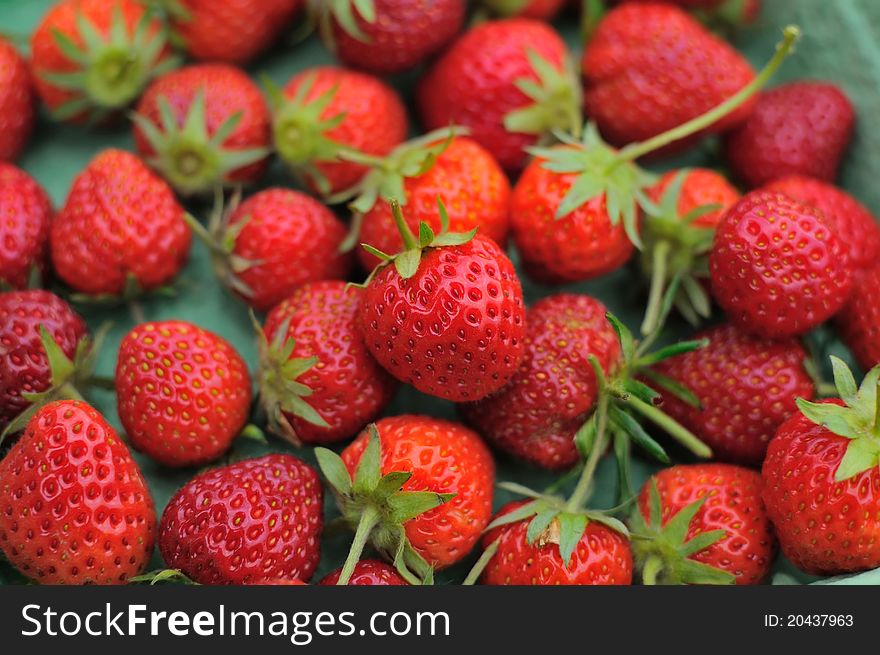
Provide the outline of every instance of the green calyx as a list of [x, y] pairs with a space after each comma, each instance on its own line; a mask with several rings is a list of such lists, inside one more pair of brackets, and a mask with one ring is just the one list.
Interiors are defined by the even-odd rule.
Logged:
[[727, 537], [726, 530], [720, 529], [700, 533], [688, 540], [687, 536], [691, 523], [707, 500], [706, 496], [682, 509], [668, 520], [664, 527], [662, 523], [661, 499], [655, 481], [651, 480], [648, 516], [647, 521], [638, 507], [634, 509], [630, 523], [633, 538], [632, 543], [637, 566], [641, 570], [643, 585], [672, 585], [685, 584], [724, 585], [735, 584], [735, 576], [728, 572], [696, 561], [691, 557]]
[[523, 9], [529, 4], [529, 0], [483, 0], [483, 4], [490, 10], [496, 14], [507, 17], [515, 15]]
[[307, 0], [307, 17], [313, 28], [317, 27], [323, 41], [331, 50], [335, 50], [335, 40], [333, 36], [333, 26], [334, 22], [348, 35], [360, 41], [368, 43], [370, 39], [363, 31], [358, 24], [357, 16], [367, 23], [372, 24], [376, 22], [377, 17], [374, 0]]
[[191, 579], [179, 570], [175, 569], [160, 569], [153, 571], [147, 572], [129, 579], [129, 583], [133, 584], [156, 585], [172, 584], [194, 586], [199, 586], [199, 584]]
[[232, 135], [242, 119], [242, 112], [237, 112], [226, 119], [213, 134], [209, 136], [206, 115], [206, 98], [205, 89], [200, 89], [193, 100], [183, 124], [179, 125], [167, 100], [164, 96], [157, 99], [161, 125], [157, 125], [144, 116], [133, 112], [131, 119], [140, 130], [156, 154], [147, 159], [148, 163], [162, 174], [177, 191], [184, 195], [200, 194], [230, 183], [229, 176], [232, 172], [266, 158], [270, 153], [269, 148], [253, 148], [237, 150], [224, 149], [223, 144]]
[[347, 585], [354, 569], [368, 543], [394, 565], [402, 576], [411, 584], [431, 584], [433, 576], [431, 567], [413, 548], [406, 535], [404, 523], [451, 500], [456, 494], [443, 494], [427, 491], [403, 491], [403, 487], [412, 476], [411, 472], [393, 471], [382, 476], [380, 439], [375, 423], [369, 426], [369, 440], [363, 452], [353, 480], [341, 458], [331, 450], [319, 447], [315, 449], [316, 460], [335, 497], [344, 522], [356, 533], [337, 585]]
[[811, 421], [842, 437], [849, 439], [845, 453], [835, 473], [835, 482], [842, 482], [880, 465], [880, 365], [871, 369], [858, 387], [851, 371], [841, 359], [831, 356], [835, 386], [840, 398], [846, 404], [842, 406], [831, 403], [816, 403], [799, 398], [796, 402], [802, 414]]
[[46, 82], [72, 93], [75, 97], [53, 111], [53, 118], [64, 120], [86, 112], [93, 121], [99, 122], [115, 111], [124, 108], [137, 98], [150, 79], [173, 69], [179, 64], [179, 58], [169, 57], [160, 62], [167, 40], [167, 34], [164, 28], [151, 36], [152, 12], [145, 12], [133, 31], [129, 30], [120, 9], [116, 7], [108, 33], [104, 36], [90, 20], [78, 11], [76, 17], [77, 30], [82, 40], [82, 46], [61, 31], [54, 31], [53, 36], [59, 49], [78, 68], [70, 72], [45, 72], [41, 74]]

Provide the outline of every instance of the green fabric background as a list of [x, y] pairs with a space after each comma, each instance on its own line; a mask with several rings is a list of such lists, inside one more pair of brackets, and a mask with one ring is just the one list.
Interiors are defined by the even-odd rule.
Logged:
[[[850, 148], [840, 183], [859, 197], [880, 216], [880, 133], [872, 123], [880, 108], [880, 2], [869, 0], [764, 0], [765, 8], [759, 23], [735, 37], [735, 43], [758, 68], [769, 57], [785, 23], [798, 23], [806, 34], [792, 55], [772, 83], [805, 77], [830, 79], [841, 85], [856, 104], [860, 120], [854, 145]], [[205, 248], [196, 242], [190, 262], [178, 280], [179, 296], [145, 301], [143, 307], [148, 320], [182, 318], [214, 331], [232, 342], [252, 365], [255, 361], [255, 344], [244, 306], [221, 289], [212, 277]], [[96, 152], [110, 146], [133, 149], [129, 126], [95, 132], [42, 121], [20, 164], [44, 185], [58, 207], [63, 203], [72, 179]], [[568, 286], [566, 290], [594, 294], [637, 329], [644, 297], [642, 283], [630, 268], [593, 282]], [[333, 60], [316, 39], [295, 45], [282, 44], [248, 68], [252, 75], [266, 74], [281, 85], [296, 71]], [[0, 0], [0, 33], [29, 34], [53, 0]], [[126, 309], [111, 310], [80, 307], [93, 329], [109, 318], [115, 323], [99, 362], [98, 373], [112, 375], [119, 341], [134, 323]], [[192, 476], [194, 471], [168, 471], [137, 455], [160, 512], [173, 492]], [[403, 388], [387, 413], [423, 413], [455, 418], [453, 405]], [[551, 480], [549, 475], [498, 457], [498, 480], [514, 480], [540, 488]], [[347, 547], [347, 535], [324, 538], [322, 562], [315, 579], [342, 563]], [[606, 460], [597, 477], [594, 505], [602, 508], [612, 502], [615, 480], [613, 463]], [[660, 170], [684, 163], [708, 163], [715, 147], [710, 141], [688, 156], [656, 165]], [[556, 24], [578, 54], [580, 49], [575, 18], [566, 16]], [[118, 426], [113, 395], [101, 391], [92, 396], [97, 406]], [[777, 582], [807, 581], [784, 560], [779, 559]], [[460, 581], [474, 557], [438, 577], [441, 582]], [[528, 302], [552, 291], [523, 280]], [[283, 171], [276, 165], [263, 185], [289, 185]], [[22, 581], [8, 565], [0, 564], [0, 583]], [[237, 452], [258, 455], [267, 448], [251, 442], [236, 445]], [[392, 80], [396, 87], [407, 93], [415, 75], [408, 74]], [[848, 582], [880, 583], [880, 572], [871, 572]], [[651, 464], [638, 458], [634, 465], [640, 479], [650, 472]], [[289, 450], [286, 445], [271, 439], [270, 450]], [[496, 506], [510, 499], [506, 492], [496, 494]], [[203, 217], [207, 208], [195, 206], [190, 209]], [[312, 462], [309, 450], [293, 451]], [[152, 565], [162, 566], [157, 553]]]

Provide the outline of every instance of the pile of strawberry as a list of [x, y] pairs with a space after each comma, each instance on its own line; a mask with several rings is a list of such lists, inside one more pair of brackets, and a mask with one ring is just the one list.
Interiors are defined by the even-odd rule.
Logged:
[[[59, 0], [31, 36], [28, 59], [0, 39], [0, 552], [24, 576], [41, 583], [305, 584], [318, 567], [328, 492], [336, 502], [326, 527], [351, 529], [349, 555], [319, 584], [431, 584], [435, 572], [470, 558], [465, 584], [755, 584], [767, 581], [778, 550], [807, 574], [832, 575], [880, 568], [880, 227], [865, 205], [833, 184], [856, 119], [850, 101], [833, 83], [801, 81], [761, 90], [797, 41], [799, 28], [787, 27], [776, 53], [761, 72], [706, 25], [747, 26], [761, 5], [735, 0], [624, 1], [584, 4], [584, 47], [579, 62], [548, 20], [579, 20], [563, 0]], [[217, 277], [253, 320], [259, 358], [248, 362], [222, 337], [184, 320], [139, 320], [139, 299], [169, 292], [187, 261], [194, 237], [209, 250]], [[96, 151], [57, 209], [36, 180], [15, 165], [35, 125], [37, 107], [72, 130], [132, 130], [136, 151]], [[306, 68], [285, 83], [259, 85], [241, 68], [276, 43], [283, 57], [296, 58], [295, 27], [317, 32], [339, 64]], [[635, 334], [598, 299], [560, 286], [597, 278], [626, 267], [644, 279], [644, 321]], [[83, 318], [97, 305], [129, 306], [135, 323], [120, 342], [112, 379], [94, 373], [106, 329], [91, 332]], [[159, 515], [132, 451], [192, 475]], [[386, 411], [400, 384], [456, 405], [459, 421]], [[722, 145], [718, 168], [667, 169], [662, 158], [711, 137]], [[555, 472], [553, 485], [537, 490], [495, 478], [495, 457]], [[844, 361], [831, 357], [835, 387], [821, 381], [822, 339], [834, 329], [866, 373], [860, 385]], [[594, 474], [604, 458], [616, 462], [618, 504], [596, 508]], [[113, 426], [87, 400], [96, 387], [114, 390], [119, 423]], [[660, 463], [659, 471], [636, 489], [630, 467], [635, 456]], [[419, 79], [409, 105], [389, 83], [388, 76], [406, 72]], [[289, 185], [258, 187], [273, 159], [289, 170]], [[236, 439], [267, 439], [269, 455], [243, 459]], [[520, 277], [546, 285], [546, 295], [527, 308]], [[522, 497], [492, 513], [496, 486]], [[156, 546], [167, 568], [145, 574]], [[654, 175], [638, 163], [650, 156], [666, 172]], [[641, 287], [620, 276], [621, 294]]]

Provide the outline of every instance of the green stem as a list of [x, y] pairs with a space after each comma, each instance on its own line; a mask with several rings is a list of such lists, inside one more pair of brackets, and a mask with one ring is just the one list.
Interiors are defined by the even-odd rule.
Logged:
[[643, 568], [642, 575], [642, 581], [644, 585], [650, 586], [654, 586], [658, 583], [656, 581], [657, 575], [663, 567], [663, 561], [658, 555], [652, 555], [647, 560]]
[[344, 586], [347, 585], [370, 537], [373, 530], [379, 521], [380, 515], [377, 509], [368, 505], [364, 509], [359, 520], [357, 528], [348, 554], [336, 585]]
[[646, 336], [655, 330], [659, 321], [660, 311], [662, 306], [668, 266], [668, 260], [671, 246], [668, 240], [662, 238], [654, 245], [652, 257], [652, 276], [649, 294], [649, 299], [641, 330], [642, 334]]
[[115, 391], [115, 377], [101, 376], [94, 375], [87, 378], [85, 382], [88, 386], [110, 391]]
[[406, 224], [399, 201], [396, 199], [391, 199], [390, 202], [393, 217], [404, 244], [404, 250], [413, 250], [419, 248], [419, 243], [407, 224]]
[[712, 455], [711, 449], [683, 426], [657, 408], [630, 394], [625, 401], [629, 406], [664, 430], [686, 448], [699, 457], [709, 459]]
[[496, 553], [499, 547], [500, 537], [490, 544], [483, 552], [462, 583], [465, 586], [473, 586], [488, 564], [491, 559]]
[[565, 507], [565, 511], [575, 512], [581, 508], [587, 497], [592, 479], [607, 443], [607, 423], [609, 396], [607, 393], [601, 393], [596, 411], [597, 421], [596, 435], [586, 463], [576, 486]]

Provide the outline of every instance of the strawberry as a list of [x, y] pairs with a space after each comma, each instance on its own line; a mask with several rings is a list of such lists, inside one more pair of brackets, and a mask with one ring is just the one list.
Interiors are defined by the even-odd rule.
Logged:
[[135, 0], [60, 0], [47, 13], [31, 38], [32, 69], [36, 91], [55, 119], [74, 122], [102, 122], [129, 106], [140, 94], [152, 77], [168, 71], [177, 65], [177, 59], [171, 56], [165, 27], [142, 3]]
[[[409, 584], [393, 567], [380, 560], [367, 559], [358, 561], [355, 566], [348, 584], [350, 586], [401, 586]], [[342, 572], [342, 567], [331, 572], [317, 584], [327, 586], [337, 585]]]
[[634, 553], [645, 584], [759, 584], [768, 576], [775, 555], [776, 545], [768, 516], [761, 498], [762, 478], [758, 472], [727, 464], [676, 465], [660, 471], [646, 482], [639, 496], [631, 527], [633, 534], [638, 536], [633, 543]]
[[433, 570], [448, 567], [468, 555], [490, 518], [494, 480], [494, 464], [489, 451], [475, 433], [454, 422], [421, 416], [406, 415], [384, 418], [372, 425], [338, 455], [324, 448], [315, 449], [319, 464], [334, 492], [344, 520], [356, 531], [353, 545], [336, 584], [347, 585], [367, 541], [394, 564], [399, 573], [410, 583], [419, 584]]
[[144, 568], [152, 553], [156, 529], [155, 510], [146, 483], [126, 446], [115, 431], [99, 413], [82, 401], [68, 400], [45, 405], [30, 421], [24, 434], [0, 463], [0, 547], [8, 560], [26, 576], [43, 584], [124, 584]]
[[50, 200], [44, 189], [27, 173], [11, 164], [0, 161], [0, 198], [4, 219], [0, 224], [0, 287], [25, 288], [31, 281], [41, 281], [46, 268], [50, 224], [53, 212]]
[[[632, 553], [628, 539], [623, 534], [597, 521], [588, 522], [578, 540], [572, 544], [568, 564], [562, 554], [561, 530], [559, 521], [552, 522], [536, 535], [532, 536], [529, 521], [524, 519], [492, 528], [483, 538], [484, 549], [497, 541], [497, 550], [488, 562], [481, 579], [484, 585], [628, 585], [632, 582]], [[516, 501], [503, 506], [494, 517], [495, 521], [510, 516], [525, 505], [527, 501]]]
[[[621, 145], [649, 139], [709, 111], [741, 90], [755, 79], [755, 73], [745, 58], [726, 42], [711, 33], [683, 10], [671, 4], [653, 3], [627, 3], [608, 11], [585, 48], [582, 61], [585, 90], [584, 98], [587, 114], [596, 122], [601, 133], [612, 144]], [[752, 110], [754, 99], [750, 98], [718, 120], [707, 124], [698, 134], [723, 132], [744, 121]], [[686, 141], [676, 140], [674, 145], [680, 147]]]
[[267, 317], [262, 339], [260, 376], [261, 398], [273, 430], [294, 443], [330, 443], [351, 438], [378, 415], [393, 397], [398, 384], [371, 356], [357, 324], [363, 291], [339, 281], [305, 283], [274, 308]]
[[394, 90], [379, 79], [366, 74], [334, 67], [324, 66], [307, 69], [293, 76], [282, 90], [270, 84], [269, 92], [273, 107], [273, 139], [279, 155], [297, 177], [302, 178], [311, 189], [325, 196], [343, 191], [358, 183], [368, 171], [367, 167], [343, 157], [350, 151], [383, 158], [406, 138], [408, 125], [406, 109], [401, 99]]
[[0, 36], [0, 161], [15, 161], [22, 152], [32, 132], [36, 117], [36, 106], [33, 86], [27, 63], [12, 44]]
[[307, 0], [324, 42], [329, 49], [333, 50], [344, 65], [378, 74], [398, 73], [413, 68], [443, 48], [460, 30], [465, 20], [466, 0], [318, 0]]
[[237, 195], [226, 210], [218, 203], [206, 229], [194, 219], [187, 217], [190, 226], [199, 238], [207, 244], [212, 252], [216, 274], [224, 284], [249, 305], [260, 311], [269, 310], [304, 283], [332, 279], [345, 279], [351, 267], [352, 254], [339, 251], [346, 234], [346, 228], [330, 209], [304, 193], [282, 188], [270, 188], [259, 192], [240, 203]]
[[732, 323], [756, 335], [768, 338], [781, 338], [803, 334], [833, 316], [846, 302], [852, 283], [852, 267], [846, 248], [823, 216], [814, 208], [778, 193], [751, 191], [729, 210], [718, 226], [709, 262], [712, 292], [719, 305], [727, 312]]
[[877, 290], [880, 286], [880, 265], [876, 265], [857, 274], [855, 277], [850, 299], [836, 317], [835, 324], [842, 339], [851, 351], [862, 368], [868, 370], [880, 363], [880, 307], [874, 300]]
[[99, 153], [75, 179], [64, 206], [53, 222], [50, 235], [50, 251], [54, 269], [62, 280], [77, 291], [94, 295], [121, 295], [139, 290], [148, 291], [163, 286], [173, 279], [188, 258], [191, 236], [184, 219], [184, 210], [177, 202], [170, 187], [134, 155], [120, 150], [109, 149]]
[[164, 465], [177, 467], [205, 465], [221, 456], [240, 432], [248, 418], [251, 398], [250, 378], [244, 360], [226, 340], [206, 330], [182, 321], [163, 321], [142, 324], [129, 331], [120, 344], [116, 370], [116, 389], [118, 414], [133, 447]]
[[664, 411], [699, 436], [720, 460], [758, 467], [763, 460], [767, 445], [779, 426], [797, 409], [796, 398], [813, 399], [815, 392], [814, 383], [805, 364], [808, 356], [797, 339], [790, 338], [771, 341], [753, 336], [732, 325], [719, 325], [698, 334], [695, 338], [707, 341], [706, 347], [660, 362], [653, 371], [692, 391], [699, 405], [686, 403], [668, 392], [662, 395]]
[[492, 11], [502, 16], [514, 16], [549, 21], [563, 8], [565, 0], [484, 0], [484, 4]]
[[301, 9], [304, 0], [161, 0], [167, 11], [173, 31], [182, 42], [187, 53], [197, 61], [213, 61], [244, 65], [266, 50]]
[[800, 410], [781, 426], [769, 446], [763, 466], [764, 498], [769, 516], [775, 527], [783, 554], [799, 568], [811, 574], [828, 575], [872, 569], [880, 566], [880, 451], [877, 446], [880, 430], [877, 399], [880, 394], [880, 367], [872, 368], [858, 388], [851, 372], [841, 360], [832, 357], [835, 382], [841, 398], [817, 403], [798, 400]]
[[776, 179], [763, 187], [763, 190], [782, 193], [816, 208], [824, 215], [847, 250], [854, 269], [860, 270], [873, 266], [880, 254], [880, 227], [871, 212], [855, 198], [837, 187], [817, 179], [794, 175]]
[[270, 454], [206, 471], [192, 479], [172, 497], [161, 518], [158, 541], [160, 551], [166, 563], [200, 584], [263, 584], [270, 581], [293, 580], [308, 581], [318, 564], [320, 552], [319, 537], [323, 522], [323, 490], [314, 469], [292, 455]]
[[257, 182], [266, 170], [270, 141], [269, 112], [260, 90], [243, 71], [225, 64], [203, 64], [190, 66], [166, 74], [154, 81], [143, 94], [133, 115], [135, 144], [142, 158], [154, 168], [179, 192], [186, 195], [208, 191], [219, 185]]
[[384, 259], [367, 280], [360, 310], [360, 326], [370, 352], [384, 368], [398, 379], [425, 393], [457, 402], [479, 399], [503, 387], [515, 372], [522, 357], [525, 311], [522, 290], [512, 263], [495, 242], [472, 232], [466, 234], [448, 232], [449, 221], [442, 201], [439, 205], [440, 234], [436, 235], [427, 223], [420, 223], [418, 240], [406, 224], [399, 205], [393, 201], [392, 211], [404, 243], [404, 250], [393, 257], [371, 248], [373, 254]]
[[725, 143], [727, 161], [734, 175], [750, 188], [760, 186], [777, 178], [792, 175], [802, 175], [830, 182], [835, 179], [843, 155], [851, 139], [854, 127], [855, 112], [848, 98], [834, 84], [808, 81], [785, 84], [762, 94], [748, 120], [727, 136]]
[[527, 155], [523, 149], [549, 137], [554, 129], [577, 134], [581, 125], [579, 85], [572, 69], [567, 47], [559, 35], [543, 22], [527, 19], [507, 19], [482, 23], [461, 36], [422, 79], [418, 88], [417, 99], [423, 124], [431, 130], [450, 125], [461, 125], [469, 129], [470, 135], [493, 155], [506, 170], [516, 173], [526, 163]]

